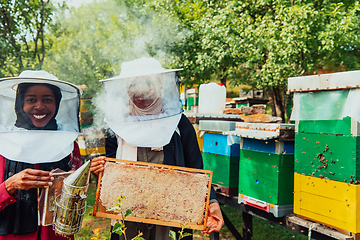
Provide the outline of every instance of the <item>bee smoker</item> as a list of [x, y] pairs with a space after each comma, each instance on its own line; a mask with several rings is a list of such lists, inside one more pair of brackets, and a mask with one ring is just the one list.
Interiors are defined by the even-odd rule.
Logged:
[[55, 198], [55, 203], [56, 207], [54, 217], [53, 226], [56, 233], [62, 235], [72, 235], [78, 232], [81, 226], [84, 213], [86, 209], [86, 203], [88, 184], [90, 176], [90, 169], [91, 161], [89, 161], [84, 164], [81, 167], [64, 179], [61, 194]]

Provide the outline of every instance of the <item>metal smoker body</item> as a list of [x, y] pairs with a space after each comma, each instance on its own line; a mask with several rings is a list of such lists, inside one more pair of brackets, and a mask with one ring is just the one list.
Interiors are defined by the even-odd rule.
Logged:
[[62, 188], [62, 192], [59, 196], [55, 198], [55, 202], [56, 206], [54, 217], [53, 226], [56, 233], [62, 235], [72, 235], [78, 232], [81, 226], [84, 213], [86, 209], [86, 197], [90, 175], [90, 169], [91, 161], [89, 161], [84, 164], [81, 167], [64, 179]]

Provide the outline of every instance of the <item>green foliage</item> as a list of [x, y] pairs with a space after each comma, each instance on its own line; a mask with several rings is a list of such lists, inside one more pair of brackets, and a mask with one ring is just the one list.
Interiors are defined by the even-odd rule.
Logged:
[[[119, 212], [119, 213], [121, 217], [120, 221], [116, 221], [116, 223], [114, 224], [112, 232], [117, 234], [121, 236], [122, 235], [124, 234], [125, 240], [127, 239], [126, 236], [125, 218], [131, 215], [132, 213], [133, 212], [129, 209], [126, 209], [125, 214], [123, 214], [122, 209], [122, 205], [124, 200], [126, 199], [125, 196], [120, 196], [120, 197], [114, 200], [115, 201], [117, 201], [116, 206], [112, 207], [109, 208], [109, 211], [114, 211]], [[141, 232], [140, 231], [139, 234], [133, 238], [131, 239], [134, 240], [146, 240], [140, 236], [144, 235]]]
[[0, 77], [18, 76], [23, 70], [30, 69], [36, 70], [41, 69], [47, 49], [52, 45], [48, 35], [48, 27], [52, 25], [53, 6], [49, 0], [0, 0]]
[[[181, 224], [181, 230], [178, 231], [179, 235], [179, 236], [178, 240], [179, 240], [188, 236], [189, 236], [193, 235], [187, 232], [184, 232], [184, 229], [187, 228], [187, 223], [183, 224], [181, 222], [180, 226]], [[170, 230], [169, 235], [170, 236], [172, 240], [177, 240], [176, 235], [176, 233], [174, 231]]]
[[100, 237], [100, 232], [98, 228], [96, 229], [94, 229], [93, 232], [95, 235], [94, 237], [91, 237], [91, 240], [104, 240], [108, 239], [108, 238], [104, 236], [102, 237]]
[[169, 17], [177, 19], [181, 23], [178, 27], [178, 31], [184, 34], [184, 38], [170, 47], [170, 51], [174, 53], [174, 58], [178, 65], [184, 67], [184, 71], [180, 72], [188, 85], [215, 80], [219, 80], [223, 83], [229, 82], [231, 86], [245, 84], [257, 89], [271, 90], [273, 102], [279, 111], [278, 116], [282, 116], [289, 98], [285, 96], [288, 78], [296, 76], [314, 74], [321, 68], [337, 71], [342, 70], [353, 70], [359, 68], [360, 57], [359, 52], [359, 3], [353, 0], [342, 2], [335, 1], [273, 0], [239, 1], [235, 0], [227, 1], [190, 1], [177, 1], [177, 7], [173, 7], [172, 1], [163, 1], [161, 6], [165, 9]]
[[161, 15], [155, 14], [143, 1], [139, 0], [130, 1], [128, 0], [100, 0], [75, 8], [68, 9], [66, 8], [59, 9], [55, 19], [57, 24], [51, 29], [53, 45], [44, 64], [44, 68], [55, 75], [60, 79], [71, 82], [77, 85], [85, 84], [89, 88], [85, 91], [85, 95], [90, 97], [101, 90], [102, 86], [99, 80], [109, 78], [119, 74], [121, 65], [125, 61], [129, 61], [141, 57], [156, 57], [165, 68], [171, 64], [168, 60], [167, 54], [161, 50], [168, 41], [175, 38], [176, 34], [173, 30], [171, 23]]
[[[180, 6], [176, 9], [170, 4], [165, 7], [173, 17], [177, 17], [183, 23], [180, 30], [188, 29], [188, 33], [183, 41], [176, 44], [172, 50], [175, 51], [178, 61], [184, 64], [184, 73], [188, 81], [192, 75], [199, 82], [209, 80], [215, 75], [219, 79], [227, 79], [237, 84], [241, 83], [250, 85], [255, 88], [264, 89], [271, 87], [279, 88], [286, 86], [288, 77], [315, 73], [318, 69], [327, 65], [338, 68], [343, 65], [347, 69], [351, 70], [359, 67], [358, 47], [359, 23], [359, 4], [355, 1], [347, 1], [346, 4], [335, 1], [306, 1], [261, 0], [257, 1], [213, 1], [198, 3], [197, 9], [201, 9], [201, 13], [189, 7], [189, 1], [179, 1]], [[184, 20], [184, 16], [188, 16], [185, 11], [196, 13]]]
[[56, 24], [52, 29], [52, 39], [54, 43], [44, 64], [44, 69], [52, 73], [60, 79], [71, 82], [77, 85], [85, 84], [88, 88], [85, 92], [85, 96], [90, 96], [101, 87], [99, 80], [112, 76], [114, 73], [114, 69], [118, 66], [116, 57], [113, 63], [109, 56], [113, 57], [109, 46], [117, 47], [115, 40], [109, 41], [109, 33], [113, 30], [114, 26], [121, 26], [122, 19], [115, 17], [117, 13], [111, 4], [92, 3], [94, 4], [82, 6], [77, 9], [73, 8], [69, 9], [65, 8], [60, 9], [56, 16]]

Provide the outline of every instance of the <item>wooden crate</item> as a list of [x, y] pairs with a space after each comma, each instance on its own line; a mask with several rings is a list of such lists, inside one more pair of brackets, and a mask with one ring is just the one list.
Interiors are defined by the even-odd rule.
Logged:
[[296, 128], [299, 133], [311, 133], [336, 135], [340, 135], [359, 136], [360, 127], [358, 122], [354, 119], [350, 117], [346, 117], [338, 120], [305, 120], [297, 121]]
[[297, 173], [319, 177], [325, 177], [329, 179], [347, 183], [359, 181], [360, 175], [359, 157], [360, 143], [360, 137], [336, 135], [317, 134], [305, 133], [296, 133], [295, 140], [295, 172]]
[[217, 189], [226, 195], [232, 195], [236, 196], [237, 192], [239, 177], [239, 157], [219, 155], [204, 152], [202, 153], [204, 168], [206, 170], [212, 170], [213, 174], [212, 182], [217, 185]]
[[345, 230], [352, 233], [360, 233], [360, 185], [350, 184], [322, 178], [313, 177], [295, 173], [294, 176], [294, 213], [304, 217], [329, 226], [333, 228], [337, 228]]
[[209, 133], [204, 133], [203, 138], [203, 152], [208, 153], [217, 154], [225, 156], [233, 156], [238, 157], [240, 153], [240, 137], [238, 136]]
[[[122, 206], [131, 205], [133, 209], [127, 208], [132, 210], [133, 214], [124, 219], [130, 221], [177, 227], [181, 227], [186, 222], [181, 222], [182, 215], [176, 215], [175, 211], [167, 214], [167, 216], [175, 215], [176, 218], [166, 219], [158, 218], [161, 214], [160, 208], [167, 212], [175, 206], [187, 206], [195, 200], [200, 201], [201, 209], [197, 208], [196, 211], [201, 210], [202, 221], [198, 224], [192, 223], [186, 224], [190, 229], [204, 230], [206, 226], [211, 186], [212, 171], [159, 164], [155, 164], [143, 162], [122, 160], [106, 158], [106, 162], [110, 164], [117, 172], [119, 168], [125, 168], [129, 172], [135, 172], [131, 175], [122, 174], [106, 175], [118, 179], [111, 184], [104, 184], [102, 180], [105, 178], [101, 172], [99, 176], [94, 207], [93, 216], [106, 218], [121, 219], [120, 215], [114, 212], [108, 211], [106, 209], [101, 201], [101, 194], [106, 194], [102, 196], [116, 195], [116, 197], [125, 196], [125, 201]], [[190, 178], [191, 185], [196, 186], [199, 182], [199, 178], [195, 175], [207, 175], [206, 180], [206, 186], [202, 186], [202, 188], [206, 187], [206, 192], [194, 191], [185, 180]], [[123, 194], [124, 188], [117, 188], [120, 182], [126, 184], [126, 188], [133, 189]], [[184, 179], [184, 181], [168, 181], [169, 175], [174, 179]], [[148, 206], [146, 199], [150, 199], [153, 204]], [[140, 178], [149, 178], [140, 183]], [[162, 189], [161, 194], [155, 189]], [[164, 198], [169, 198], [166, 204]], [[105, 166], [104, 175], [107, 170]], [[139, 217], [143, 215], [150, 217]], [[121, 209], [125, 212], [126, 209]]]
[[294, 158], [293, 154], [277, 154], [260, 152], [242, 149], [240, 153], [239, 178], [239, 193], [274, 205], [288, 205], [293, 203], [293, 184]]

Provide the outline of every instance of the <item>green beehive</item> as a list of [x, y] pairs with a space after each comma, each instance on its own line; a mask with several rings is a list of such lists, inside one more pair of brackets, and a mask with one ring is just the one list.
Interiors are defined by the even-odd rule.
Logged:
[[242, 203], [262, 210], [272, 214], [276, 217], [280, 217], [292, 213], [293, 193], [294, 157], [294, 124], [264, 123], [245, 123], [237, 122], [235, 131], [228, 133], [241, 137], [240, 146], [239, 184], [238, 203]]
[[359, 182], [359, 147], [360, 95], [360, 71], [343, 72], [302, 77], [289, 78], [288, 85], [288, 91], [294, 93], [294, 104], [291, 118], [296, 124], [295, 146], [294, 213], [307, 219], [339, 229], [357, 234], [359, 225], [358, 202], [358, 185], [350, 184]]
[[299, 121], [298, 126], [298, 132], [301, 133], [316, 133], [321, 134], [340, 135], [357, 136], [359, 127], [358, 126], [358, 122], [350, 117], [344, 117], [343, 119], [335, 120], [305, 120]]
[[241, 149], [240, 154], [240, 169], [239, 194], [243, 194], [275, 205], [287, 205], [293, 203], [293, 184], [294, 154], [275, 154]]
[[337, 181], [354, 183], [359, 180], [360, 163], [359, 162], [360, 137], [352, 136], [319, 134], [303, 133], [296, 133], [295, 138], [295, 173], [310, 175], [318, 177], [325, 177]]
[[317, 177], [323, 177], [337, 181], [355, 183], [359, 180], [359, 138], [359, 128], [360, 111], [358, 107], [360, 100], [360, 91], [359, 87], [360, 79], [360, 71], [346, 72], [290, 78], [288, 86], [290, 92], [294, 92], [294, 103], [292, 119], [296, 121], [295, 153], [295, 172], [300, 174], [311, 175]]
[[212, 183], [228, 188], [232, 188], [237, 189], [238, 185], [239, 173], [239, 156], [228, 156], [222, 155], [203, 152], [202, 154], [204, 166], [204, 170], [212, 170], [213, 174]]

